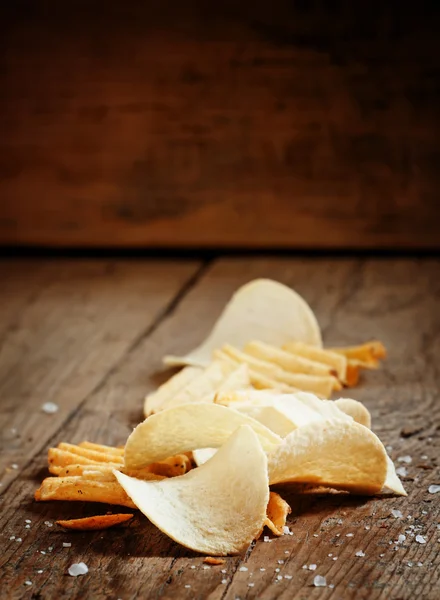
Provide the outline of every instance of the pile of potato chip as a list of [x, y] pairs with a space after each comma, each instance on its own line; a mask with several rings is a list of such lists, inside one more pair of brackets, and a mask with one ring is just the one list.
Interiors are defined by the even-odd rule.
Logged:
[[281, 284], [268, 280], [256, 280], [238, 290], [223, 312], [206, 342], [184, 357], [165, 357], [166, 365], [185, 365], [183, 369], [147, 397], [144, 405], [145, 421], [136, 427], [122, 449], [83, 442], [79, 445], [63, 444], [49, 450], [49, 468], [54, 477], [46, 478], [36, 493], [36, 500], [88, 500], [138, 508], [154, 524], [178, 543], [197, 551], [220, 556], [242, 552], [268, 526], [275, 535], [283, 535], [289, 507], [269, 486], [287, 482], [300, 492], [339, 490], [355, 494], [406, 493], [382, 444], [372, 431], [370, 413], [361, 403], [349, 398], [327, 400], [332, 394], [356, 383], [362, 368], [376, 368], [386, 353], [383, 345], [377, 341], [353, 347], [323, 349], [319, 327], [311, 309], [299, 295]]

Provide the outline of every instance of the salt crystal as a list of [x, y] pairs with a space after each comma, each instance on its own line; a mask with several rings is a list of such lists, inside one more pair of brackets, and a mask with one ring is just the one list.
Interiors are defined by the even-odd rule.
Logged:
[[269, 536], [264, 536], [263, 541], [265, 542], [269, 542], [271, 541]]
[[30, 525], [28, 524], [26, 525], [25, 526], [26, 529], [30, 529]]
[[210, 566], [206, 565], [205, 566], [204, 564], [203, 569], [206, 570], [210, 569]]
[[361, 550], [360, 550], [355, 553], [356, 558], [357, 557], [364, 557], [365, 555], [365, 553]]
[[279, 573], [280, 571], [279, 567], [278, 569], [277, 567], [275, 570], [276, 573]]
[[379, 555], [381, 558], [385, 556], [385, 554], [383, 553]]
[[28, 580], [26, 582], [25, 580], [25, 585], [27, 586], [31, 586], [32, 584], [32, 582]]
[[294, 577], [291, 575], [284, 575], [284, 578], [288, 580], [290, 580]]
[[318, 537], [318, 534], [313, 534], [313, 537]]
[[254, 587], [255, 584], [253, 583], [248, 583], [248, 587]]
[[30, 519], [26, 519], [25, 522], [25, 523], [30, 524], [32, 521]]
[[69, 542], [63, 542], [63, 548], [68, 548], [72, 546], [73, 545]]
[[428, 511], [424, 510], [422, 510], [422, 514], [424, 515], [428, 514]]
[[48, 527], [53, 527], [53, 523], [50, 521], [47, 520], [43, 523]]
[[45, 413], [48, 414], [52, 414], [56, 413], [59, 409], [58, 405], [52, 402], [46, 402], [41, 406], [41, 410]]
[[431, 494], [435, 494], [439, 492], [440, 492], [440, 485], [430, 485], [428, 489], [428, 492]]
[[368, 526], [365, 526], [365, 530], [370, 530], [370, 526], [366, 525]]
[[68, 569], [68, 573], [73, 577], [84, 575], [88, 573], [88, 569], [87, 565], [83, 562], [79, 562], [81, 563], [75, 563], [71, 565]]
[[332, 561], [333, 560], [334, 561], [338, 560], [338, 557], [333, 557]]
[[416, 541], [417, 542], [421, 544], [426, 544], [426, 542], [425, 538], [421, 535], [417, 535], [415, 539]]
[[191, 588], [191, 585], [189, 584], [185, 584], [184, 588], [185, 587], [187, 589]]
[[49, 546], [48, 549], [49, 552], [52, 552], [53, 550], [53, 546]]
[[330, 553], [329, 552], [328, 557], [332, 557], [333, 555], [334, 554]]
[[11, 541], [12, 541], [16, 539], [16, 538], [14, 535], [9, 538]]
[[18, 464], [14, 463], [12, 465], [11, 463], [11, 468], [15, 470], [17, 470], [19, 468]]
[[45, 551], [41, 551], [39, 552], [43, 555], [46, 555], [46, 552]]
[[221, 572], [222, 573], [224, 574], [228, 571], [226, 569], [222, 569]]
[[343, 524], [343, 520], [341, 519], [340, 518], [337, 522], [338, 525]]
[[20, 537], [18, 537], [14, 540], [19, 543], [22, 542], [22, 538]]
[[221, 583], [225, 585], [226, 583], [227, 585], [227, 579], [223, 579], [222, 578]]
[[405, 477], [408, 475], [408, 471], [406, 467], [402, 466], [396, 469], [396, 474], [400, 476], [401, 477]]
[[37, 571], [38, 575], [39, 574], [43, 573], [43, 571], [44, 570], [40, 569], [38, 570]]
[[310, 564], [308, 568], [308, 569], [312, 571], [316, 570], [317, 566], [316, 564]]
[[350, 533], [346, 534], [346, 537], [352, 537], [355, 535], [353, 533]]
[[401, 533], [398, 537], [398, 543], [402, 543], [406, 540], [406, 536], [402, 534]]
[[189, 568], [194, 569], [197, 567], [195, 565], [190, 565], [192, 566]]
[[394, 449], [393, 448], [391, 445], [387, 445], [386, 448], [387, 451], [390, 452]]
[[288, 550], [287, 550], [283, 553], [288, 554], [291, 552]]
[[326, 578], [322, 576], [318, 575], [317, 575], [314, 577], [313, 584], [315, 587], [326, 587], [327, 583], [326, 582]]
[[403, 516], [402, 512], [401, 511], [396, 509], [392, 509], [391, 511], [391, 515], [395, 518], [402, 518]]
[[399, 462], [402, 462], [406, 464], [411, 464], [412, 462], [412, 457], [408, 455], [404, 455], [406, 456], [401, 456], [397, 458], [398, 463]]
[[283, 526], [283, 533], [288, 535], [290, 532], [289, 527], [287, 526]]
[[239, 569], [239, 571], [244, 572], [248, 571], [248, 568], [244, 566], [241, 566]]
[[278, 580], [282, 580], [283, 578], [283, 576], [282, 575], [278, 575], [276, 579]]
[[408, 560], [407, 564], [410, 568], [411, 567], [413, 566], [413, 562], [409, 561]]
[[279, 559], [277, 562], [279, 563], [277, 564], [284, 564], [284, 560]]
[[262, 572], [264, 572], [266, 569], [263, 567], [262, 566], [259, 570]]
[[307, 565], [303, 565], [302, 568], [303, 569], [308, 569], [308, 566]]
[[420, 567], [423, 566], [423, 562], [418, 562], [417, 565], [418, 566]]
[[329, 584], [329, 586], [328, 587], [332, 589], [335, 587], [335, 584]]

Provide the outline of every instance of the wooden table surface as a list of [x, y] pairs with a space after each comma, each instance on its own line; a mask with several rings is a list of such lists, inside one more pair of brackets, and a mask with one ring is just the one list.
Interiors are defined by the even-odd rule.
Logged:
[[[228, 258], [209, 260], [19, 259], [0, 262], [0, 328], [1, 468], [1, 597], [47, 599], [209, 598], [213, 600], [294, 598], [429, 599], [439, 598], [440, 558], [439, 497], [428, 492], [429, 485], [440, 483], [438, 463], [440, 438], [439, 368], [440, 342], [440, 263], [439, 259], [383, 258]], [[386, 344], [390, 356], [380, 371], [367, 373], [350, 395], [365, 402], [372, 414], [374, 428], [398, 465], [398, 457], [412, 456], [404, 482], [409, 498], [297, 497], [283, 490], [293, 509], [288, 521], [294, 535], [252, 545], [244, 557], [229, 557], [223, 567], [202, 566], [202, 557], [175, 544], [140, 515], [131, 526], [100, 532], [64, 532], [49, 524], [60, 518], [103, 513], [108, 507], [63, 502], [35, 503], [32, 493], [46, 474], [46, 449], [62, 441], [78, 442], [85, 440], [120, 445], [142, 417], [142, 397], [165, 377], [159, 373], [162, 354], [186, 351], [204, 337], [232, 291], [248, 280], [265, 275], [289, 284], [306, 297], [316, 312], [327, 344], [353, 344], [376, 336]], [[82, 560], [90, 567], [87, 575], [75, 578], [66, 575], [68, 566]], [[48, 416], [40, 408], [47, 400], [59, 404], [59, 412]], [[327, 588], [313, 588], [313, 577], [318, 574], [327, 577]], [[414, 524], [427, 543], [419, 543], [408, 533]], [[401, 510], [403, 518], [390, 517], [391, 509]], [[401, 533], [407, 537], [403, 543], [395, 543]], [[301, 568], [316, 563], [316, 571]], [[358, 550], [364, 551], [365, 557], [355, 557]]]

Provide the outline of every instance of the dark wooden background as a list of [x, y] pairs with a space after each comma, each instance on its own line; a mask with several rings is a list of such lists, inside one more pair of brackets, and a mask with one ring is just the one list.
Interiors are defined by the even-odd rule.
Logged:
[[440, 78], [439, 9], [436, 2], [325, 1], [209, 2], [173, 0], [150, 2], [32, 0], [2, 3], [0, 18], [0, 244], [63, 246], [326, 248], [439, 248], [440, 120]]

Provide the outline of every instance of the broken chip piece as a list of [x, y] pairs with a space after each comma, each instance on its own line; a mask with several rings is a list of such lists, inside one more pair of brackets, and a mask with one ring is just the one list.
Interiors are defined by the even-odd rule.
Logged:
[[77, 519], [61, 520], [56, 521], [56, 523], [66, 529], [82, 531], [95, 530], [100, 530], [109, 528], [131, 520], [134, 514], [113, 514], [99, 515]]

